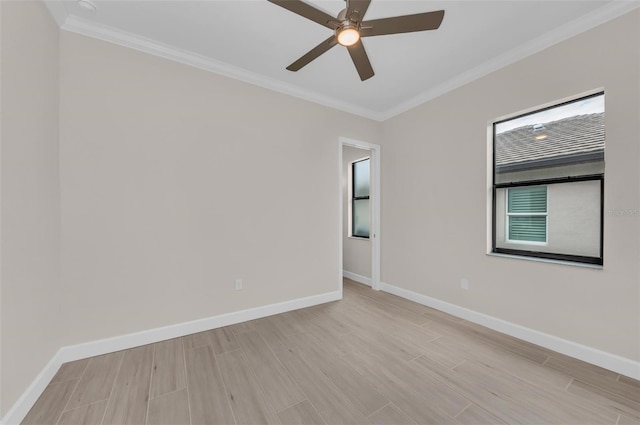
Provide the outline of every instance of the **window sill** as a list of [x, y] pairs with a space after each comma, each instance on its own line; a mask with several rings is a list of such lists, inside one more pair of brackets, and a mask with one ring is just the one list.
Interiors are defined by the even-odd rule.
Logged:
[[370, 241], [371, 238], [367, 238], [355, 236], [347, 236], [348, 239], [359, 240], [366, 241]]
[[594, 269], [603, 270], [603, 266], [601, 265], [582, 263], [542, 258], [523, 256], [506, 254], [490, 252], [486, 254], [487, 256], [508, 258], [522, 260], [538, 262], [564, 265]]

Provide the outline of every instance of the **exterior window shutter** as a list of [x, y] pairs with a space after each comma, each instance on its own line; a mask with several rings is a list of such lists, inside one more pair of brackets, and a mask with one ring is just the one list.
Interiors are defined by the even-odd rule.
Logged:
[[511, 188], [508, 192], [508, 208], [507, 212], [509, 217], [508, 234], [509, 240], [522, 241], [539, 242], [543, 243], [547, 241], [547, 186], [532, 186], [530, 187]]

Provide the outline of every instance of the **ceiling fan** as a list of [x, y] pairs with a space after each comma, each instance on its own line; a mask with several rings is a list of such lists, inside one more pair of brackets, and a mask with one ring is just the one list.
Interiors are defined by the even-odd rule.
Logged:
[[374, 72], [363, 44], [361, 38], [365, 37], [422, 31], [438, 29], [444, 17], [444, 10], [363, 21], [366, 12], [372, 0], [346, 0], [346, 8], [339, 12], [336, 18], [300, 0], [267, 0], [292, 12], [333, 30], [334, 34], [319, 44], [290, 65], [285, 69], [296, 72], [339, 43], [347, 48], [361, 80], [365, 81], [373, 76]]

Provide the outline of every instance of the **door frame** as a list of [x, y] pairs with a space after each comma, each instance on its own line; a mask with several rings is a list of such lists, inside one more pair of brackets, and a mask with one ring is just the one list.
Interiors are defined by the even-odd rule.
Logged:
[[371, 286], [373, 290], [381, 290], [380, 279], [380, 198], [381, 193], [380, 188], [380, 182], [381, 146], [379, 145], [344, 137], [339, 137], [338, 144], [338, 159], [339, 183], [338, 187], [339, 201], [339, 233], [340, 237], [339, 244], [339, 290], [342, 291], [343, 285], [343, 244], [345, 236], [343, 232], [344, 209], [343, 200], [343, 147], [348, 146], [370, 151], [370, 185], [371, 215], [370, 219], [371, 231], [370, 239], [371, 243]]

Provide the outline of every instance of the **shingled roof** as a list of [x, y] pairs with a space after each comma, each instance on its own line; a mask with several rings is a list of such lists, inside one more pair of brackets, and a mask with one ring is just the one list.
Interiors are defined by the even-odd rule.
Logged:
[[535, 168], [546, 166], [552, 166], [554, 162], [585, 162], [597, 160], [603, 160], [605, 143], [604, 112], [574, 116], [542, 124], [529, 125], [513, 129], [496, 135], [495, 147], [496, 165], [503, 172], [520, 169]]

